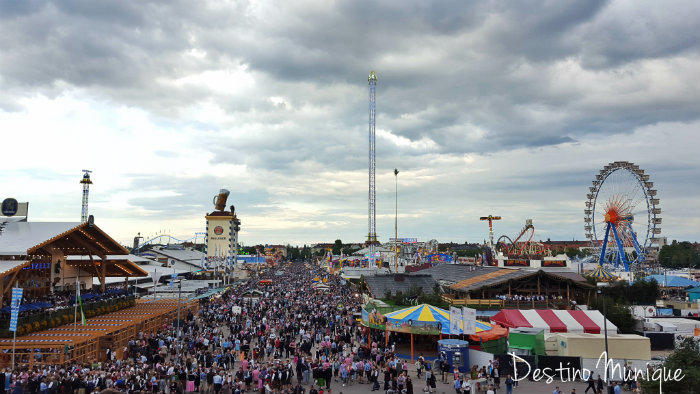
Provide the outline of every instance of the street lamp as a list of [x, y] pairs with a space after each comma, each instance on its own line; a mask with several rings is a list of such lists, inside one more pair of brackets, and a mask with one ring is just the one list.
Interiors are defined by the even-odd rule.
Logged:
[[604, 282], [597, 282], [597, 293], [601, 295], [603, 299], [604, 334], [604, 338], [606, 357], [606, 384], [609, 390], [610, 384], [610, 375], [609, 364], [607, 363], [607, 359], [611, 358], [608, 349], [607, 321], [606, 306], [606, 299], [604, 294], [603, 289], [610, 286], [610, 283]]
[[394, 170], [395, 180], [395, 237], [394, 241], [395, 245], [395, 273], [398, 273], [398, 258], [399, 254], [398, 249], [398, 238], [397, 225], [398, 203], [397, 205], [398, 197], [398, 180], [397, 182], [399, 170], [395, 168]]
[[181, 307], [181, 294], [182, 278], [178, 283], [178, 301], [177, 318], [177, 322], [176, 345], [176, 355], [179, 359], [180, 351], [180, 325], [181, 311], [180, 313]]

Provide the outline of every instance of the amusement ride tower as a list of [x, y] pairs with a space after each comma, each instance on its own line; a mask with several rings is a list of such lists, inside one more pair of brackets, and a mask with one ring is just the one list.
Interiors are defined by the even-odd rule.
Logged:
[[82, 170], [84, 174], [80, 182], [83, 186], [82, 203], [81, 219], [81, 223], [88, 221], [88, 207], [89, 187], [92, 183], [90, 177], [91, 170]]
[[376, 228], [376, 205], [375, 166], [376, 168], [375, 159], [375, 89], [377, 81], [377, 77], [374, 71], [371, 71], [368, 78], [370, 99], [369, 106], [369, 175], [368, 224], [368, 234], [367, 243], [369, 247], [369, 256], [368, 263], [370, 267], [374, 267], [376, 263], [375, 260], [375, 253], [377, 241]]

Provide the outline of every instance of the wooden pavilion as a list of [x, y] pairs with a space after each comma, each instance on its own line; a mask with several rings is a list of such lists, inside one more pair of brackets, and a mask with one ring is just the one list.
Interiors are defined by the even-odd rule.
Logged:
[[[148, 335], [158, 333], [164, 325], [172, 323], [177, 320], [178, 300], [162, 300], [154, 301], [138, 300], [135, 306], [115, 312], [87, 319], [85, 325], [72, 323], [17, 337], [15, 351], [16, 365], [32, 368], [36, 365], [60, 365], [67, 363], [105, 361], [105, 351], [108, 347], [114, 351], [119, 360], [122, 356], [122, 349], [127, 346], [130, 339], [139, 337], [139, 332]], [[10, 366], [12, 361], [13, 339], [0, 339], [0, 368]], [[195, 316], [199, 312], [199, 301], [183, 301], [180, 305], [182, 319], [190, 312]]]
[[[563, 272], [538, 270], [508, 269], [502, 268], [480, 272], [449, 286], [444, 298], [453, 305], [479, 305], [507, 307], [512, 307], [521, 303], [523, 307], [542, 308], [546, 309], [551, 308], [553, 304], [569, 305], [572, 300], [584, 301], [590, 298], [591, 293], [595, 291], [595, 287], [587, 283], [581, 275], [573, 272]], [[523, 298], [527, 298], [528, 302], [522, 302]], [[562, 302], [552, 303], [552, 299]], [[544, 301], [536, 301], [543, 297]]]
[[83, 288], [92, 289], [93, 277], [99, 278], [101, 291], [105, 291], [106, 277], [143, 277], [149, 274], [127, 258], [129, 251], [93, 223], [93, 219], [83, 223], [45, 222], [29, 222], [23, 221], [5, 222], [0, 234], [0, 306], [12, 287], [22, 287], [26, 298], [37, 297], [51, 293], [57, 290], [74, 290], [77, 282], [81, 283]]

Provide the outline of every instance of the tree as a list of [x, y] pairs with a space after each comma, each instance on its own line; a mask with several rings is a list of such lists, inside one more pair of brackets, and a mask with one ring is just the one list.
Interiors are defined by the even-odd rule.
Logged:
[[[605, 289], [605, 293], [608, 299], [615, 303], [621, 303], [631, 305], [653, 305], [660, 294], [659, 285], [655, 280], [648, 281], [638, 280], [631, 285], [626, 281], [618, 281]], [[592, 285], [596, 285], [596, 279], [590, 276], [586, 278], [588, 283]]]
[[287, 259], [291, 261], [294, 260], [301, 258], [301, 251], [299, 247], [295, 246], [288, 245], [286, 246], [287, 250]]
[[566, 247], [565, 254], [570, 258], [574, 258], [579, 257], [583, 254], [581, 252], [578, 248], [572, 247], [568, 247], [567, 249]]
[[341, 240], [340, 239], [336, 239], [338, 240], [335, 240], [332, 250], [333, 255], [340, 255], [343, 248], [343, 244]]
[[612, 299], [606, 294], [605, 307], [604, 309], [602, 295], [596, 298], [588, 305], [589, 309], [594, 309], [600, 311], [601, 313], [605, 310], [607, 319], [615, 325], [619, 329], [621, 333], [634, 333], [635, 325], [635, 320], [632, 314], [629, 304], [623, 301]]
[[481, 254], [481, 250], [476, 248], [472, 248], [474, 249], [465, 249], [456, 251], [456, 255], [459, 257], [473, 257], [475, 258], [480, 256]]
[[669, 268], [685, 268], [689, 267], [700, 268], [700, 249], [697, 244], [692, 244], [689, 242], [678, 242], [674, 240], [670, 245], [664, 245], [659, 254], [659, 262], [661, 266]]
[[[662, 391], [665, 393], [690, 394], [700, 394], [700, 344], [692, 337], [687, 337], [677, 344], [676, 348], [662, 364], [654, 368], [654, 370], [664, 368], [672, 374], [677, 370], [680, 370], [684, 376], [681, 381], [669, 380], [663, 380], [661, 384]], [[641, 384], [644, 392], [657, 392], [659, 389], [659, 380], [641, 380]], [[649, 376], [654, 377], [653, 371]]]

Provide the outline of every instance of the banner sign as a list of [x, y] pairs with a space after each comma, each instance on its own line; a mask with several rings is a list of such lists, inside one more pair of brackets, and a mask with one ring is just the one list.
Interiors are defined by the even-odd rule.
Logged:
[[463, 321], [463, 333], [467, 335], [476, 334], [476, 310], [472, 308], [462, 307]]
[[431, 254], [425, 257], [426, 261], [430, 262], [431, 263], [449, 263], [453, 261], [453, 259], [451, 255], [442, 253], [437, 253], [439, 254]]
[[389, 242], [392, 243], [410, 244], [414, 244], [418, 243], [418, 239], [416, 238], [390, 238]]
[[442, 324], [439, 322], [428, 322], [414, 321], [410, 319], [404, 320], [397, 320], [387, 319], [386, 324], [386, 330], [394, 332], [409, 333], [423, 335], [440, 335], [442, 328]]
[[17, 332], [17, 327], [19, 308], [22, 300], [23, 288], [12, 288], [11, 310], [10, 331]]
[[362, 319], [365, 326], [376, 329], [386, 330], [387, 326], [387, 318], [376, 309], [371, 312], [367, 312], [363, 307], [362, 314]]
[[528, 260], [521, 259], [515, 260], [511, 260], [509, 259], [504, 261], [504, 266], [509, 267], [525, 267], [530, 266], [530, 261]]
[[462, 323], [463, 318], [462, 315], [462, 309], [455, 307], [451, 307], [450, 310], [450, 331], [449, 331], [451, 335], [459, 335], [461, 331], [460, 326]]

